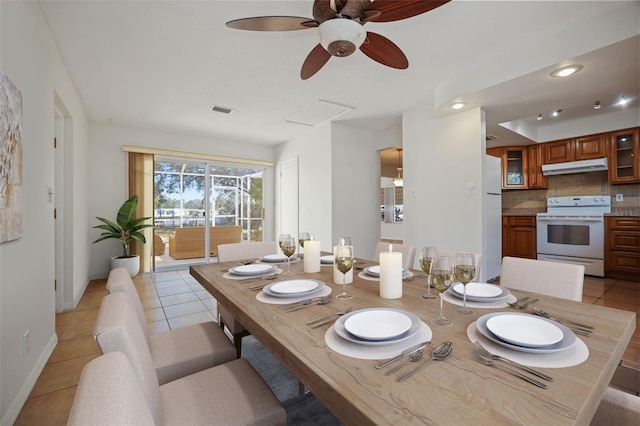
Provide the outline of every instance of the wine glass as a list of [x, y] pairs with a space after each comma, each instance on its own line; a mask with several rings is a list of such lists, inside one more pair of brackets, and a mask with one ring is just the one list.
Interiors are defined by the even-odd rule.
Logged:
[[300, 249], [304, 250], [304, 243], [309, 240], [311, 239], [311, 234], [307, 232], [300, 232], [299, 235], [298, 241]]
[[[431, 283], [435, 289], [442, 293], [450, 287], [454, 279], [454, 269], [453, 260], [448, 257], [438, 257], [433, 259], [431, 267]], [[440, 317], [432, 321], [434, 324], [442, 326], [450, 326], [452, 322], [444, 317], [443, 310], [443, 298], [440, 294]]]
[[454, 271], [455, 269], [455, 280], [463, 284], [463, 308], [457, 309], [456, 312], [460, 314], [467, 315], [471, 314], [474, 312], [468, 308], [466, 302], [466, 285], [474, 278], [476, 270], [474, 258], [473, 254], [467, 253], [456, 253]]
[[427, 299], [434, 299], [437, 297], [431, 293], [431, 267], [433, 259], [437, 257], [437, 249], [434, 247], [423, 247], [421, 252], [420, 259], [420, 264], [422, 269], [427, 275], [427, 284], [428, 288], [427, 293], [422, 296], [422, 298]]
[[342, 299], [347, 299], [353, 297], [346, 290], [346, 274], [352, 269], [354, 257], [353, 252], [353, 247], [349, 245], [339, 245], [334, 247], [334, 260], [335, 266], [343, 275], [343, 292], [336, 297]]
[[279, 239], [279, 245], [282, 251], [282, 247], [283, 245], [282, 243], [285, 238], [289, 238], [292, 236], [289, 234], [280, 234]]
[[284, 237], [281, 236], [280, 242], [280, 246], [283, 253], [287, 258], [286, 265], [287, 263], [287, 271], [282, 275], [291, 275], [292, 273], [290, 269], [290, 257], [295, 253], [296, 249], [296, 243], [294, 238], [289, 235]]

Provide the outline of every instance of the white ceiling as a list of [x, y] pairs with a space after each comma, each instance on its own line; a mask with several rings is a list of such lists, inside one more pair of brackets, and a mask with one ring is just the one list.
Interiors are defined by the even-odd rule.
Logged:
[[[284, 32], [257, 32], [228, 29], [225, 21], [252, 16], [281, 15], [311, 17], [312, 1], [176, 1], [39, 1], [68, 70], [91, 120], [225, 140], [274, 145], [301, 135], [311, 127], [284, 121], [290, 116], [322, 100], [353, 108], [335, 120], [379, 130], [400, 123], [401, 113], [420, 105], [433, 105], [434, 115], [443, 116], [454, 112], [446, 107], [451, 100], [459, 98], [487, 111], [487, 133], [501, 137], [487, 146], [532, 143], [497, 124], [503, 122], [526, 119], [562, 108], [564, 121], [615, 110], [612, 105], [622, 93], [633, 101], [627, 108], [638, 108], [639, 74], [638, 2], [453, 1], [423, 15], [396, 22], [366, 24], [366, 30], [382, 34], [398, 45], [410, 60], [408, 70], [396, 70], [376, 63], [358, 51], [346, 58], [332, 58], [315, 76], [303, 81], [299, 76], [301, 65], [311, 49], [319, 42], [317, 28]], [[548, 76], [558, 66], [578, 61], [585, 66], [579, 74], [561, 81]], [[546, 120], [522, 122], [534, 134], [553, 121]], [[229, 116], [211, 111], [213, 105], [235, 109]], [[600, 99], [604, 108], [595, 112], [592, 107]]]

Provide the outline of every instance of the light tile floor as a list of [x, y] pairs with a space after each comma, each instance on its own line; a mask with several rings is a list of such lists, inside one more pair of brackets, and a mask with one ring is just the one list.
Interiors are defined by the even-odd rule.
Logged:
[[[105, 287], [106, 279], [92, 280], [76, 309], [56, 315], [56, 331], [59, 337], [59, 341], [16, 421], [14, 425], [66, 425], [82, 367], [100, 354], [91, 334], [101, 301], [107, 293]], [[216, 318], [216, 302], [186, 270], [140, 274], [134, 279], [152, 332], [158, 332]], [[623, 356], [622, 365], [627, 367], [633, 376], [631, 380], [636, 382], [640, 369], [640, 283], [585, 277], [583, 302], [607, 306], [637, 312], [636, 329], [631, 341]]]

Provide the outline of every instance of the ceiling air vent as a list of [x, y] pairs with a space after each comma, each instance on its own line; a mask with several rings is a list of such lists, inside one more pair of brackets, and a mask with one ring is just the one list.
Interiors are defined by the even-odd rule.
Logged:
[[486, 141], [490, 141], [497, 140], [500, 138], [494, 135], [486, 135]]
[[217, 105], [213, 105], [212, 107], [212, 111], [215, 112], [226, 114], [229, 114], [234, 111], [234, 109], [221, 106]]

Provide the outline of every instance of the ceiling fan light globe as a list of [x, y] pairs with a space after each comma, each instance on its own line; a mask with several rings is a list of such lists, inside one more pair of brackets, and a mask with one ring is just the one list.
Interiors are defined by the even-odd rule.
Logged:
[[342, 18], [336, 18], [324, 22], [319, 26], [320, 38], [320, 43], [331, 55], [341, 57], [348, 56], [361, 46], [366, 37], [366, 33], [361, 24], [353, 20]]

